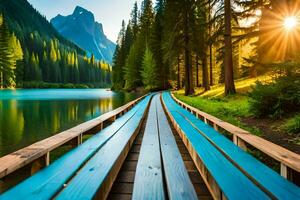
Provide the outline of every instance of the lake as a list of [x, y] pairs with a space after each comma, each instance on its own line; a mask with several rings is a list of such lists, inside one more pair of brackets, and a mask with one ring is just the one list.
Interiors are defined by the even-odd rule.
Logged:
[[108, 112], [121, 106], [139, 97], [141, 95], [130, 93], [113, 92], [103, 89], [31, 89], [27, 90], [0, 90], [0, 157], [13, 152], [19, 149], [41, 140], [86, 121], [99, 116], [104, 113]]

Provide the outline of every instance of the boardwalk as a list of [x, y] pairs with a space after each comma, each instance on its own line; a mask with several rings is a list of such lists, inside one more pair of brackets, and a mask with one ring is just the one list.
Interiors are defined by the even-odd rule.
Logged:
[[[207, 120], [214, 120], [207, 116], [202, 122], [200, 114], [177, 101], [177, 103], [168, 91], [161, 94], [154, 94], [148, 95], [124, 106], [118, 110], [80, 126], [82, 130], [77, 133], [78, 128], [66, 132], [69, 136], [73, 132], [72, 139], [67, 139], [66, 133], [61, 135], [65, 137], [55, 137], [50, 140], [57, 146], [57, 139], [64, 138], [69, 141], [77, 141], [79, 145], [52, 163], [48, 157], [45, 167], [15, 186], [0, 195], [0, 200], [21, 199], [147, 199], [270, 199], [300, 199], [300, 188], [253, 157], [245, 151], [246, 145], [242, 148], [229, 140], [219, 132], [216, 125], [210, 126]], [[286, 155], [295, 158], [290, 165], [291, 169], [298, 169], [292, 163], [299, 163], [299, 156], [287, 151]], [[11, 172], [0, 168], [0, 173], [5, 178], [7, 174], [13, 175], [14, 171], [8, 163], [7, 167]], [[81, 144], [82, 135], [87, 131], [91, 132], [95, 135]], [[13, 169], [23, 170], [34, 159], [29, 156], [30, 162], [20, 164]], [[4, 160], [10, 158], [10, 163], [14, 163], [13, 154], [6, 158], [0, 158]], [[47, 149], [55, 148], [48, 144]], [[44, 155], [49, 155], [50, 151], [46, 151]], [[218, 124], [220, 129], [222, 125], [219, 120]], [[39, 159], [46, 158], [39, 155]], [[23, 153], [20, 149], [19, 154]]]

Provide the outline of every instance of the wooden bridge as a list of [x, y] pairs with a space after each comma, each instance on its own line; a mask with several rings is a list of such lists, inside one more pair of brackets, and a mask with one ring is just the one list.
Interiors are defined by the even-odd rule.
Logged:
[[[292, 182], [298, 179], [300, 170], [300, 156], [241, 129], [200, 111], [178, 100], [168, 92], [163, 92], [144, 96], [104, 115], [11, 154], [0, 158], [0, 175], [3, 192], [0, 196], [0, 200], [29, 199], [156, 199], [300, 199], [300, 188]], [[280, 163], [280, 173], [278, 173], [248, 153], [247, 148], [258, 150]], [[51, 163], [49, 154], [56, 149], [67, 144], [71, 144], [75, 147]], [[95, 134], [83, 143], [82, 139], [84, 134]], [[21, 178], [16, 178], [24, 170], [28, 173]], [[20, 183], [7, 184], [15, 179]], [[232, 142], [227, 138], [231, 134]]]

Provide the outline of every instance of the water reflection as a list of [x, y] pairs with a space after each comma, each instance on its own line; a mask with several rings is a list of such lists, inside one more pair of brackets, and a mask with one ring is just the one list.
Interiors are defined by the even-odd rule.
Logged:
[[[27, 146], [35, 142], [72, 127], [78, 124], [101, 115], [106, 112], [110, 111], [136, 98], [139, 95], [128, 93], [115, 93], [104, 90], [62, 90], [34, 90], [33, 92], [30, 90], [22, 90], [18, 91], [0, 91], [0, 157], [23, 147]], [[79, 95], [75, 95], [77, 91]], [[33, 93], [33, 97], [29, 95]]]

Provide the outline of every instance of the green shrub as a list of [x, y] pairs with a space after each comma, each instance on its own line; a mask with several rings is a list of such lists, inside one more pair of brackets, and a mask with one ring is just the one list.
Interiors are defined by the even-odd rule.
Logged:
[[284, 126], [283, 128], [289, 133], [292, 134], [299, 134], [300, 132], [300, 114], [298, 115], [295, 116], [295, 117], [288, 120], [287, 121]]
[[249, 94], [250, 98], [250, 110], [258, 117], [265, 117], [280, 118], [285, 115], [296, 111], [300, 109], [300, 81], [299, 77], [280, 77], [274, 83], [265, 84], [258, 82], [251, 93]]

